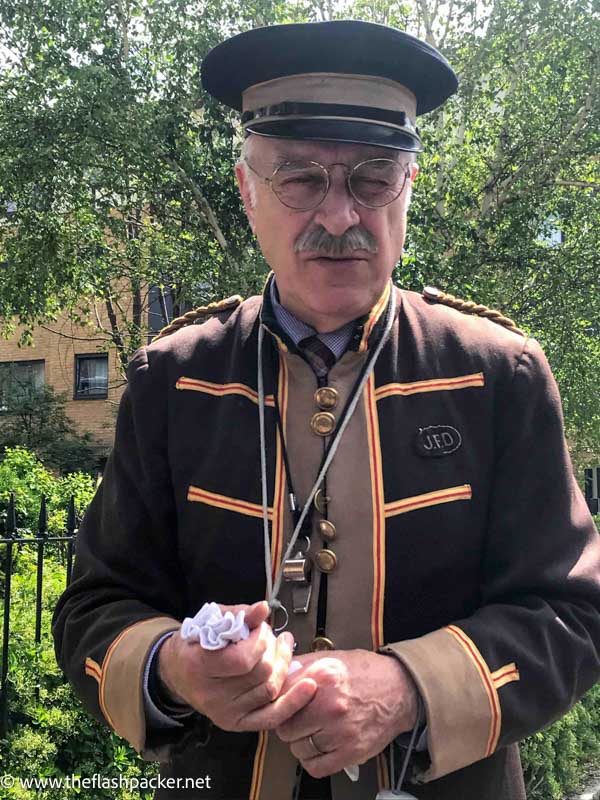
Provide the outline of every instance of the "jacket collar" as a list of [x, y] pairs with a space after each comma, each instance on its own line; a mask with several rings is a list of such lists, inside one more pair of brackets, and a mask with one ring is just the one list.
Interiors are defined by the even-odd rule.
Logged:
[[[376, 344], [385, 326], [385, 313], [390, 301], [390, 290], [393, 284], [389, 280], [380, 297], [369, 312], [354, 321], [354, 329], [347, 349], [359, 352], [365, 352]], [[286, 352], [299, 353], [297, 346], [291, 337], [280, 325], [274, 310], [271, 293], [271, 288], [275, 277], [273, 272], [269, 272], [263, 291], [260, 318], [261, 322], [275, 339], [280, 349]]]

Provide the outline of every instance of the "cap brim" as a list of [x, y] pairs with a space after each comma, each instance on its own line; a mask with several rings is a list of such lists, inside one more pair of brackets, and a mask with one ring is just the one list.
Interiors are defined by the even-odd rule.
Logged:
[[422, 152], [421, 142], [408, 134], [387, 126], [364, 122], [336, 120], [310, 119], [297, 120], [276, 120], [262, 123], [258, 120], [246, 126], [246, 131], [261, 136], [314, 141], [332, 141], [344, 143], [362, 144], [409, 152]]

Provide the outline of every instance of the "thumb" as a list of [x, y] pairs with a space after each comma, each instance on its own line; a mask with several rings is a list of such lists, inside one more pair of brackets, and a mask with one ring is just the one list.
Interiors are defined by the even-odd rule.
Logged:
[[251, 605], [245, 604], [228, 605], [220, 603], [218, 604], [223, 614], [230, 612], [236, 615], [241, 611], [245, 611], [245, 621], [248, 625], [250, 629], [257, 627], [268, 618], [270, 611], [266, 601], [259, 601]]
[[246, 610], [245, 621], [249, 628], [251, 630], [258, 627], [269, 618], [270, 610], [267, 601], [261, 601], [256, 603], [255, 603]]

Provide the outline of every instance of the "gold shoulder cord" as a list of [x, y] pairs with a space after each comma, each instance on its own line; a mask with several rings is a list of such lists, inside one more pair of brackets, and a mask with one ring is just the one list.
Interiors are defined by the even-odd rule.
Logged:
[[471, 301], [466, 301], [444, 292], [434, 287], [425, 287], [422, 292], [422, 295], [427, 301], [441, 303], [464, 313], [476, 315], [483, 317], [492, 321], [523, 337], [527, 337], [527, 334], [517, 326], [515, 322], [498, 311], [481, 304], [477, 304]]
[[202, 306], [190, 311], [179, 317], [174, 319], [171, 323], [163, 328], [151, 341], [154, 342], [161, 338], [165, 337], [186, 326], [195, 323], [200, 320], [203, 321], [216, 314], [226, 311], [233, 310], [243, 302], [243, 298], [239, 295], [235, 295], [225, 299], [213, 302], [206, 306]]

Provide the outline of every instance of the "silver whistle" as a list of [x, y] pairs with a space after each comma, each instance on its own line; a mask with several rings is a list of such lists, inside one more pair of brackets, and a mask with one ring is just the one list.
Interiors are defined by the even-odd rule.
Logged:
[[293, 613], [298, 614], [306, 614], [308, 611], [312, 590], [311, 578], [312, 564], [311, 560], [307, 557], [299, 550], [293, 557], [285, 561], [283, 569], [283, 577], [286, 582], [292, 583], [292, 599]]
[[300, 582], [309, 582], [312, 568], [311, 561], [299, 550], [294, 557], [285, 560], [283, 568], [283, 576], [285, 581], [297, 583]]
[[312, 583], [308, 583], [305, 585], [295, 585], [292, 589], [292, 601], [293, 613], [298, 614], [304, 614], [308, 613], [312, 589]]

